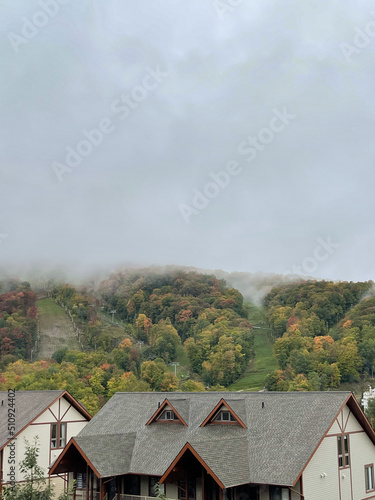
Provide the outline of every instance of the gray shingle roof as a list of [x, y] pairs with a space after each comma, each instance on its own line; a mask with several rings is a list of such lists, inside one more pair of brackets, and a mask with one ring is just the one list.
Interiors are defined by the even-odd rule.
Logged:
[[75, 440], [87, 457], [92, 457], [92, 463], [95, 468], [100, 468], [102, 476], [106, 477], [119, 475], [123, 474], [123, 470], [129, 470], [136, 437], [136, 433], [128, 433], [124, 435], [113, 434], [115, 435], [102, 435], [96, 436], [94, 440], [91, 436], [76, 437]]
[[[76, 439], [102, 477], [131, 473], [162, 476], [188, 441], [226, 487], [252, 482], [283, 485], [293, 485], [296, 479], [340, 409], [351, 393], [347, 392], [232, 393], [228, 392], [199, 393], [117, 393], [84, 428]], [[200, 427], [202, 423], [223, 397], [248, 428], [230, 425], [211, 425]], [[173, 423], [145, 425], [166, 397], [188, 423], [188, 427]]]
[[[16, 426], [16, 434], [20, 431], [38, 416], [42, 412], [64, 393], [65, 391], [52, 390], [48, 391], [16, 391], [14, 403]], [[8, 393], [5, 391], [0, 391], [0, 448], [2, 448], [10, 439], [8, 428]]]

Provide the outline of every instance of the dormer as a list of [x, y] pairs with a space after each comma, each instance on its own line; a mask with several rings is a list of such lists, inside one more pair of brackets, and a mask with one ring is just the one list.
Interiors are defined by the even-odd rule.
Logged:
[[227, 402], [223, 398], [219, 402], [210, 413], [201, 425], [200, 428], [211, 424], [222, 425], [237, 425], [246, 428], [246, 426], [243, 422]]
[[146, 424], [146, 425], [150, 425], [153, 423], [165, 423], [163, 424], [174, 423], [181, 424], [187, 427], [187, 424], [181, 416], [173, 405], [166, 398], [163, 403], [158, 405], [159, 406], [155, 412]]

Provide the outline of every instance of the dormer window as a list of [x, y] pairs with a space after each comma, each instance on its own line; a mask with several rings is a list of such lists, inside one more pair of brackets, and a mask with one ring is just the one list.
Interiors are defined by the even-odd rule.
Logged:
[[187, 427], [187, 424], [177, 409], [166, 398], [163, 403], [158, 405], [158, 408], [145, 425], [150, 425], [153, 423], [169, 423], [167, 422], [181, 424]]
[[218, 403], [212, 410], [201, 425], [201, 427], [212, 424], [222, 424], [237, 425], [246, 428], [246, 426], [243, 422], [238, 415], [228, 403], [222, 398]]
[[228, 411], [223, 410], [222, 412], [221, 410], [213, 420], [215, 422], [237, 422], [233, 415]]
[[175, 413], [171, 410], [165, 410], [161, 415], [158, 420], [169, 421], [179, 420]]

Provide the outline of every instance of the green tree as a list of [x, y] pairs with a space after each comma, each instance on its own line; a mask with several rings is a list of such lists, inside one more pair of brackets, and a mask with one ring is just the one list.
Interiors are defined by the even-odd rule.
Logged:
[[[53, 488], [51, 485], [47, 485], [47, 482], [44, 476], [44, 470], [38, 463], [39, 450], [38, 445], [38, 437], [36, 436], [33, 443], [31, 444], [25, 439], [26, 450], [24, 459], [19, 464], [19, 469], [24, 477], [24, 482], [21, 484], [17, 484], [13, 487], [8, 486], [4, 487], [3, 496], [4, 500], [52, 500], [54, 497]], [[59, 497], [59, 500], [65, 500], [68, 496], [64, 494]]]
[[234, 343], [232, 337], [221, 336], [218, 343], [215, 347], [213, 352], [209, 356], [208, 360], [203, 363], [203, 366], [208, 374], [207, 381], [212, 384], [219, 384], [228, 385], [234, 381], [243, 372], [243, 361], [245, 356], [242, 350], [242, 345]]
[[181, 383], [180, 385], [180, 389], [185, 392], [203, 392], [205, 391], [205, 387], [203, 383], [194, 381], [192, 380], [188, 380], [186, 381]]
[[151, 390], [150, 385], [146, 381], [137, 379], [137, 377], [131, 372], [126, 372], [120, 378], [112, 377], [108, 382], [108, 397], [112, 397], [116, 392], [147, 392]]
[[359, 353], [362, 358], [363, 358], [365, 366], [371, 371], [371, 376], [373, 377], [374, 372], [375, 358], [375, 339], [366, 339], [359, 347]]
[[359, 375], [358, 371], [362, 365], [362, 361], [358, 353], [357, 342], [353, 339], [349, 337], [342, 340], [339, 347], [338, 362], [338, 367], [341, 373], [342, 381], [350, 382], [359, 380]]
[[144, 361], [141, 366], [141, 375], [142, 379], [146, 381], [150, 385], [152, 390], [157, 390], [157, 391], [161, 390], [164, 377], [164, 375], [167, 371], [167, 367], [163, 361]]
[[164, 375], [161, 385], [161, 390], [164, 392], [173, 392], [177, 390], [179, 382], [177, 378], [174, 374], [170, 372], [166, 372]]
[[156, 340], [156, 351], [159, 357], [160, 357], [167, 363], [172, 361], [175, 359], [177, 351], [177, 347], [182, 343], [176, 329], [170, 324], [162, 322], [155, 327], [157, 337]]

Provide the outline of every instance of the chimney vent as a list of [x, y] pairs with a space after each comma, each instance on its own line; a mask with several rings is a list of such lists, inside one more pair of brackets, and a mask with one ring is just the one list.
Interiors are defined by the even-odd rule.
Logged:
[[264, 402], [263, 401], [262, 404], [262, 410], [265, 406]]

